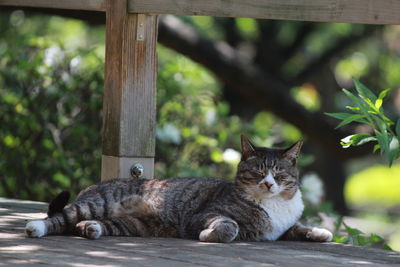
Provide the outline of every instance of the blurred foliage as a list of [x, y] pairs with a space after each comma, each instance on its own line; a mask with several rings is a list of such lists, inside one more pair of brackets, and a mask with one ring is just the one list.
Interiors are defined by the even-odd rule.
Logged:
[[103, 36], [95, 31], [89, 35], [83, 22], [62, 19], [55, 17], [25, 18], [23, 11], [16, 11], [8, 16], [0, 16], [0, 90], [0, 113], [2, 126], [0, 132], [0, 177], [1, 181], [0, 194], [4, 196], [37, 200], [48, 200], [62, 188], [70, 188], [73, 192], [92, 183], [99, 175], [101, 148], [100, 144], [101, 118], [100, 110], [102, 103], [104, 46], [98, 44], [103, 42]]
[[[0, 14], [0, 107], [1, 124], [0, 135], [0, 196], [47, 201], [60, 191], [67, 189], [76, 194], [81, 189], [100, 180], [101, 142], [101, 116], [104, 64], [104, 27], [90, 27], [80, 21], [49, 16], [25, 16], [24, 11], [15, 11], [11, 14], [5, 13]], [[261, 112], [250, 122], [230, 114], [230, 105], [222, 100], [220, 85], [206, 69], [181, 55], [161, 46], [158, 50], [159, 62], [157, 112], [156, 177], [209, 176], [225, 177], [233, 179], [240, 156], [240, 133], [246, 133], [257, 145], [288, 145], [301, 138], [301, 133], [294, 127], [285, 123], [266, 112]], [[306, 164], [313, 158], [305, 156], [300, 160]], [[197, 23], [207, 25], [207, 20], [201, 19]]]
[[387, 208], [400, 205], [400, 196], [399, 192], [400, 184], [400, 166], [393, 166], [389, 168], [385, 166], [373, 166], [351, 176], [345, 186], [345, 199], [352, 205], [360, 207], [361, 206], [368, 206], [378, 208], [383, 206]]

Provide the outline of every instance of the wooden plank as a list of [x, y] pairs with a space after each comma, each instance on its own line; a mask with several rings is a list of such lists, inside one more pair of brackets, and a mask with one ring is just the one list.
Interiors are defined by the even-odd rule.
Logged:
[[128, 8], [129, 12], [136, 13], [165, 14], [192, 15], [234, 17], [247, 17], [265, 19], [291, 20], [324, 22], [341, 22], [371, 24], [400, 24], [400, 1], [396, 0], [289, 0], [184, 0], [129, 0]]
[[[156, 95], [156, 85], [157, 63], [156, 51], [158, 22], [156, 15], [132, 14], [127, 13], [127, 0], [109, 0], [107, 8], [105, 86], [103, 105], [103, 155], [102, 180], [119, 177], [125, 178], [126, 170], [120, 172], [119, 168], [128, 160], [132, 161], [150, 158], [154, 158], [155, 150]], [[152, 165], [151, 170], [145, 169], [145, 176], [152, 179]], [[118, 170], [111, 178], [107, 173], [106, 169], [113, 170]], [[107, 160], [108, 156], [120, 158], [122, 160]]]
[[280, 241], [272, 242], [236, 242], [224, 244], [205, 243], [194, 240], [190, 240], [167, 238], [111, 237], [102, 237], [96, 241], [70, 236], [49, 236], [42, 238], [24, 238], [23, 233], [23, 228], [27, 220], [46, 218], [47, 205], [42, 203], [12, 200], [0, 198], [0, 262], [4, 265], [28, 264], [65, 265], [84, 266], [82, 265], [101, 266], [219, 266], [312, 266], [316, 265], [321, 266], [359, 266], [363, 265], [374, 266], [400, 266], [400, 253], [370, 248], [331, 243], [291, 242]]
[[28, 7], [44, 8], [67, 9], [86, 10], [95, 11], [105, 11], [106, 4], [106, 0], [83, 0], [85, 1], [79, 0], [0, 0], [0, 6], [5, 6]]

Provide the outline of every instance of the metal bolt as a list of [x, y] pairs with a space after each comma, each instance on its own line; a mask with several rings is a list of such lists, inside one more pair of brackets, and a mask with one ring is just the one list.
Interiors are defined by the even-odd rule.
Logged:
[[139, 163], [135, 163], [130, 169], [130, 173], [133, 178], [140, 178], [144, 173], [144, 169], [143, 165]]

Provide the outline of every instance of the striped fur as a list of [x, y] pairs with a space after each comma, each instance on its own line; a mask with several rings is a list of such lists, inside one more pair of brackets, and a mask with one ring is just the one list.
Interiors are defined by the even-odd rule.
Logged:
[[[60, 210], [60, 206], [65, 201], [57, 201], [56, 210], [46, 219], [27, 223], [25, 231], [28, 237], [38, 237], [53, 234], [73, 234], [93, 239], [108, 235], [121, 236], [177, 237], [181, 238], [198, 239], [205, 242], [229, 242], [236, 240], [256, 241], [281, 239], [328, 241], [330, 236], [325, 232], [305, 227], [299, 227], [296, 222], [302, 214], [303, 205], [298, 191], [298, 176], [295, 163], [301, 144], [297, 144], [286, 150], [261, 148], [254, 146], [242, 135], [242, 159], [239, 164], [235, 182], [217, 178], [180, 178], [160, 180], [134, 179], [116, 179], [104, 182], [88, 187], [80, 193], [74, 202]], [[322, 237], [317, 233], [323, 233]]]

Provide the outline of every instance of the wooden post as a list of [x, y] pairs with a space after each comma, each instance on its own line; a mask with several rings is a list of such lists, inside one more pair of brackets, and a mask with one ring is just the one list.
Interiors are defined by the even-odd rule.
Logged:
[[141, 14], [128, 14], [127, 9], [127, 0], [108, 0], [106, 12], [106, 50], [105, 83], [103, 106], [103, 152], [102, 159], [101, 180], [106, 180], [114, 178], [130, 178], [130, 167], [136, 163], [141, 163], [144, 167], [144, 177], [153, 178], [155, 147], [156, 87], [157, 60], [156, 55], [157, 33], [157, 16]]

